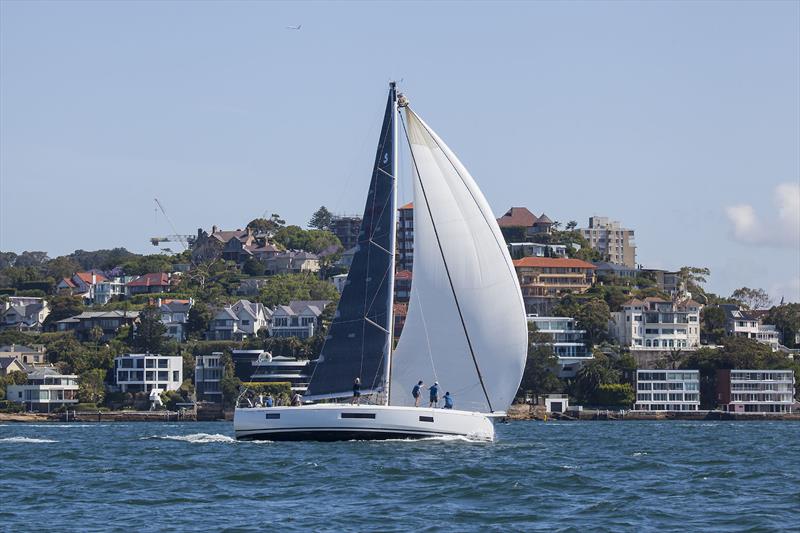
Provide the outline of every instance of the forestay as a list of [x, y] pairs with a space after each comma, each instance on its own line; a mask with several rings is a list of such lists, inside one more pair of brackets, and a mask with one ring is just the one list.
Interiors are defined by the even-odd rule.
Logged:
[[391, 327], [391, 306], [394, 278], [394, 226], [395, 222], [394, 195], [394, 153], [395, 87], [391, 85], [386, 108], [357, 246], [347, 280], [308, 389], [308, 398], [341, 397], [350, 395], [354, 378], [359, 377], [366, 393], [383, 385], [384, 361], [387, 356]]
[[520, 382], [526, 358], [527, 330], [523, 301], [511, 259], [490, 207], [468, 171], [435, 133], [410, 109], [406, 107], [407, 131], [414, 168], [414, 273], [407, 319], [392, 361], [390, 404], [395, 405], [414, 405], [409, 390], [420, 378], [430, 385], [435, 378], [440, 382], [442, 393], [449, 390], [455, 398], [456, 408], [486, 412], [505, 410], [513, 399]]

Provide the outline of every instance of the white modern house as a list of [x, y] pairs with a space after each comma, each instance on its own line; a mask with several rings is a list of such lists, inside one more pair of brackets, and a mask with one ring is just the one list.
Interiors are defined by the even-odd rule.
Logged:
[[534, 324], [539, 332], [550, 335], [552, 342], [545, 343], [552, 347], [554, 353], [558, 359], [559, 370], [558, 377], [563, 378], [573, 378], [582, 365], [593, 358], [591, 350], [587, 347], [585, 338], [586, 332], [575, 327], [575, 319], [570, 317], [542, 317], [530, 315], [527, 318], [529, 324]]
[[287, 305], [277, 306], [273, 312], [269, 332], [271, 337], [288, 337], [309, 338], [319, 331], [321, 324], [320, 318], [325, 307], [331, 302], [327, 300], [315, 301], [311, 300], [307, 301], [292, 301]]
[[239, 340], [257, 335], [258, 331], [268, 327], [271, 315], [270, 311], [260, 303], [254, 303], [247, 300], [240, 300], [235, 303], [220, 310], [211, 321], [208, 336], [208, 340]]
[[164, 391], [177, 390], [183, 382], [183, 361], [181, 356], [166, 356], [155, 354], [126, 354], [115, 358], [115, 381], [121, 392], [148, 392], [154, 388]]
[[719, 369], [717, 373], [717, 401], [721, 409], [725, 411], [739, 413], [791, 413], [794, 402], [795, 382], [793, 370], [775, 370]]
[[196, 357], [195, 376], [195, 388], [198, 401], [205, 401], [217, 403], [221, 403], [222, 399], [222, 394], [220, 383], [223, 375], [224, 367], [222, 360], [223, 352], [214, 352], [209, 355], [199, 355]]
[[609, 330], [622, 346], [626, 346], [633, 350], [657, 350], [694, 349], [700, 347], [700, 313], [702, 305], [692, 300], [677, 302], [650, 297], [643, 300], [633, 299], [623, 304], [621, 311], [612, 313], [612, 320], [609, 324]]
[[637, 370], [636, 377], [636, 401], [634, 405], [634, 410], [641, 411], [660, 411], [664, 412], [693, 411], [699, 410], [700, 401], [699, 392], [699, 370]]
[[124, 277], [115, 277], [97, 282], [94, 286], [94, 296], [93, 301], [95, 304], [104, 305], [113, 298], [127, 295], [127, 284], [136, 278], [133, 276], [126, 276]]
[[78, 403], [78, 376], [71, 374], [62, 374], [56, 369], [50, 366], [33, 368], [27, 372], [27, 382], [22, 385], [7, 385], [6, 390], [6, 400], [22, 403], [30, 410], [37, 411], [49, 411], [54, 408]]

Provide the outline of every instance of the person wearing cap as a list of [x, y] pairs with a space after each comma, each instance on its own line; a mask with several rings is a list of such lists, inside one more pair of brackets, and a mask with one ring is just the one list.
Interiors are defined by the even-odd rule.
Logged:
[[453, 401], [452, 396], [451, 396], [449, 391], [445, 393], [444, 400], [444, 409], [452, 409], [453, 407]]
[[419, 407], [419, 405], [421, 394], [421, 390], [424, 386], [423, 381], [419, 380], [417, 384], [413, 387], [412, 391], [412, 395], [414, 399], [415, 403], [415, 407]]
[[438, 398], [439, 386], [438, 381], [435, 381], [433, 385], [429, 388], [430, 407], [438, 407], [438, 403], [439, 397]]

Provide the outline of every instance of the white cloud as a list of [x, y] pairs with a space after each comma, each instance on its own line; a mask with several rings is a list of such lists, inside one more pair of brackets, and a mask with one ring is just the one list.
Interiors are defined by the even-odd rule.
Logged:
[[726, 207], [726, 213], [733, 226], [733, 236], [737, 241], [748, 244], [795, 248], [800, 248], [800, 184], [792, 183], [782, 183], [776, 187], [773, 194], [775, 207], [774, 214], [765, 218], [760, 217], [752, 206], [748, 204], [742, 204]]

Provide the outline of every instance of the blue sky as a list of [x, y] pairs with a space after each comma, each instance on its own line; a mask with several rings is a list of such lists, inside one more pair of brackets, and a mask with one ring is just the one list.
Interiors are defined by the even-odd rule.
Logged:
[[[724, 295], [743, 285], [764, 287], [776, 298], [800, 299], [800, 2], [339, 3], [209, 2], [13, 2], [0, 2], [0, 250], [47, 250], [51, 255], [121, 245], [138, 252], [154, 252], [148, 237], [172, 233], [168, 221], [154, 211], [153, 196], [161, 200], [180, 233], [194, 233], [198, 227], [238, 228], [264, 213], [278, 212], [291, 223], [304, 224], [319, 204], [338, 212], [361, 211], [389, 79], [398, 78], [417, 111], [445, 139], [472, 172], [498, 216], [513, 205], [585, 226], [590, 215], [607, 215], [636, 230], [639, 262], [651, 267], [708, 266], [712, 271], [709, 288]], [[284, 26], [303, 24], [298, 32]]]

